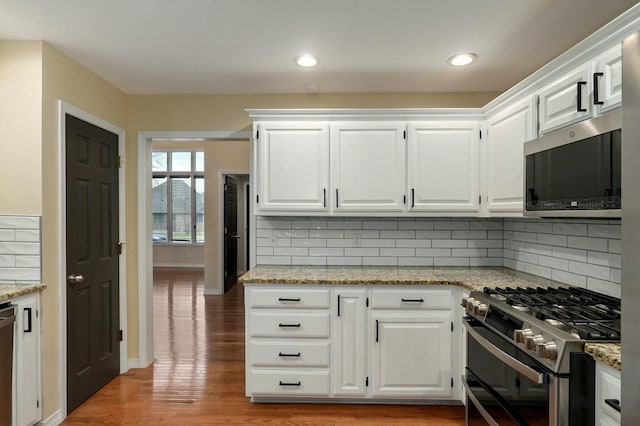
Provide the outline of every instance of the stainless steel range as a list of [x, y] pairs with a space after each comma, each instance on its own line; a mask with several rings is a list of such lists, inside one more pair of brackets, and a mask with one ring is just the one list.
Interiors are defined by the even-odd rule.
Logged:
[[593, 425], [593, 359], [583, 351], [585, 341], [604, 342], [620, 342], [621, 300], [579, 288], [555, 287], [539, 288], [486, 288], [481, 292], [473, 292], [462, 303], [466, 311], [464, 325], [467, 330], [467, 368], [463, 379], [467, 393], [467, 424], [566, 425]]

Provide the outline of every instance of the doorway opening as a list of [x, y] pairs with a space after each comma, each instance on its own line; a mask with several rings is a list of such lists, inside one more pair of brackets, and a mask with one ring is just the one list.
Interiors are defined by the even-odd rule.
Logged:
[[205, 157], [205, 207], [206, 217], [204, 218], [205, 236], [203, 255], [204, 273], [204, 287], [202, 291], [204, 295], [216, 295], [223, 294], [224, 286], [223, 254], [224, 250], [222, 232], [224, 211], [222, 206], [223, 174], [241, 174], [248, 175], [251, 156], [250, 142], [251, 132], [247, 131], [235, 132], [215, 131], [187, 132], [138, 132], [138, 139], [138, 262], [138, 274], [139, 296], [138, 300], [139, 326], [139, 350], [138, 367], [146, 367], [152, 363], [154, 351], [153, 288], [154, 244], [152, 239], [153, 231], [152, 198], [152, 145], [160, 141], [171, 143], [177, 147], [185, 147], [190, 143], [199, 143], [204, 147]]
[[237, 278], [248, 269], [249, 254], [250, 250], [248, 242], [249, 221], [249, 207], [248, 203], [249, 179], [249, 174], [224, 174], [223, 215], [224, 219], [222, 233], [224, 237], [224, 293], [228, 292], [237, 282]]

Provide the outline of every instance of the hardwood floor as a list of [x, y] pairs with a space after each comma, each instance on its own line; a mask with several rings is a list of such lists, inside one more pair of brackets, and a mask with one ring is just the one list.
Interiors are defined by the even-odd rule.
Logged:
[[243, 289], [239, 284], [223, 296], [203, 296], [203, 272], [198, 270], [156, 269], [154, 273], [154, 364], [146, 369], [133, 369], [113, 380], [70, 414], [63, 424], [68, 425], [88, 424], [97, 425], [129, 424], [136, 425], [366, 425], [464, 425], [464, 407], [381, 405], [297, 404], [254, 404], [244, 394], [244, 322]]

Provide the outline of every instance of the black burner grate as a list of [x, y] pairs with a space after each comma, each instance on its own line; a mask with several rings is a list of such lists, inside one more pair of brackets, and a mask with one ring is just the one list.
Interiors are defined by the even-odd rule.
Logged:
[[517, 308], [520, 312], [525, 312], [543, 321], [559, 322], [558, 327], [576, 335], [585, 340], [593, 340], [620, 341], [620, 334], [621, 312], [619, 299], [597, 293], [589, 290], [578, 288], [545, 288], [541, 287], [533, 288], [485, 288], [484, 293], [500, 299]]

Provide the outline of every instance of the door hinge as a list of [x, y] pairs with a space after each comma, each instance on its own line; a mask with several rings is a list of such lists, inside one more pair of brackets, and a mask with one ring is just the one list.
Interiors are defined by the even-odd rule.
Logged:
[[370, 298], [366, 297], [366, 307], [369, 307], [369, 299]]
[[123, 167], [122, 166], [122, 158], [119, 154], [117, 160], [118, 169], [119, 168]]
[[370, 386], [369, 385], [369, 379], [367, 376], [365, 382], [366, 387]]
[[228, 189], [228, 188], [227, 184], [224, 184], [223, 187], [224, 191], [227, 191]]
[[453, 389], [454, 385], [454, 380], [452, 376], [451, 378], [451, 386]]
[[123, 330], [119, 330], [118, 335], [118, 337], [119, 341], [123, 341]]

